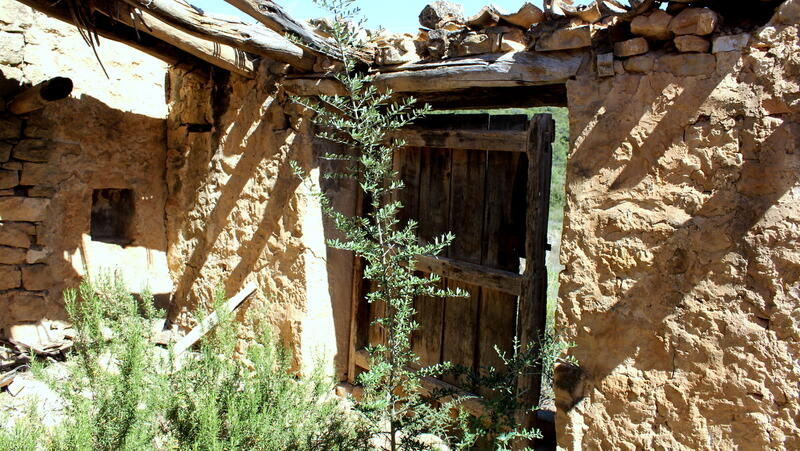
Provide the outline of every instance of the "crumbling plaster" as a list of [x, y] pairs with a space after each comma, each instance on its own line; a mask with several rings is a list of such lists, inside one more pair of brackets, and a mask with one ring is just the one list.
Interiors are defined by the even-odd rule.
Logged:
[[565, 222], [561, 250], [562, 271], [557, 325], [564, 339], [577, 345], [570, 351], [580, 362], [580, 371], [561, 368], [557, 382], [558, 440], [562, 449], [800, 449], [798, 421], [800, 376], [796, 362], [800, 352], [800, 141], [800, 19], [798, 1], [785, 2], [771, 23], [756, 31], [744, 49], [704, 55], [714, 65], [694, 67], [694, 76], [675, 75], [693, 58], [655, 55], [656, 64], [644, 74], [621, 71], [605, 79], [588, 73], [568, 83], [571, 141], [567, 174]]
[[[332, 232], [323, 220], [318, 201], [312, 194], [319, 189], [319, 154], [323, 145], [314, 139], [307, 116], [284, 93], [278, 82], [283, 67], [263, 62], [254, 80], [216, 73], [207, 78], [176, 69], [170, 72], [170, 103], [167, 177], [169, 189], [167, 211], [170, 272], [176, 285], [171, 315], [179, 324], [189, 324], [193, 309], [207, 306], [217, 285], [222, 284], [228, 293], [233, 293], [252, 280], [260, 287], [257, 296], [240, 309], [240, 317], [274, 325], [298, 362], [306, 367], [318, 359], [335, 363], [339, 376], [344, 374], [349, 326], [349, 291], [351, 275], [351, 256], [326, 249], [325, 238]], [[336, 204], [353, 210], [352, 187], [325, 185], [336, 192]], [[293, 173], [292, 160], [307, 170], [307, 178], [303, 181]]]

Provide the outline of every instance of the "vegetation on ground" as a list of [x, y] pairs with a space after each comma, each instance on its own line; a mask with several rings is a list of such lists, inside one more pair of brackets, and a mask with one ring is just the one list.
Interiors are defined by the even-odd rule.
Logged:
[[[237, 352], [238, 324], [225, 314], [213, 331], [202, 338], [199, 352], [176, 358], [169, 350], [153, 346], [152, 319], [158, 314], [149, 295], [135, 297], [126, 290], [121, 278], [107, 276], [94, 281], [84, 280], [78, 291], [68, 290], [65, 295], [68, 313], [78, 336], [65, 365], [70, 375], [62, 381], [49, 381], [63, 401], [63, 421], [51, 429], [42, 428], [36, 411], [16, 424], [11, 430], [0, 429], [0, 450], [176, 450], [180, 449], [213, 450], [351, 450], [366, 449], [368, 430], [357, 422], [357, 417], [346, 414], [341, 402], [331, 395], [334, 383], [323, 367], [317, 367], [305, 378], [291, 372], [291, 357], [266, 330], [241, 353]], [[225, 293], [217, 290], [215, 305], [221, 305]], [[47, 375], [35, 365], [34, 373], [44, 379]]]

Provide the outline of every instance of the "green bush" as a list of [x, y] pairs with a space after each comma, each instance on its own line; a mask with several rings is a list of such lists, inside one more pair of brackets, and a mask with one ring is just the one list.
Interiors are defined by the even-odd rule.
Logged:
[[[78, 290], [67, 290], [64, 296], [69, 317], [76, 330], [75, 345], [65, 364], [70, 376], [64, 382], [50, 382], [65, 402], [64, 422], [48, 431], [37, 425], [36, 415], [19, 422], [10, 430], [0, 429], [0, 450], [133, 450], [168, 449], [223, 450], [237, 449], [260, 450], [362, 449], [367, 441], [365, 429], [345, 412], [337, 398], [332, 396], [333, 381], [319, 365], [307, 377], [296, 377], [291, 371], [291, 355], [264, 329], [243, 355], [236, 355], [238, 325], [224, 314], [215, 329], [201, 340], [199, 352], [176, 359], [169, 350], [156, 348], [152, 343], [152, 320], [158, 313], [153, 307], [152, 296], [146, 294], [137, 299], [127, 291], [120, 277], [104, 276], [94, 281], [84, 280]], [[216, 306], [224, 300], [224, 292], [217, 290]]]
[[[182, 448], [212, 450], [244, 449], [253, 450], [356, 450], [365, 439], [358, 425], [342, 411], [338, 401], [330, 397], [334, 382], [324, 374], [323, 367], [317, 365], [308, 378], [297, 378], [291, 374], [291, 355], [274, 340], [267, 329], [260, 333], [261, 339], [248, 347], [244, 358], [236, 358], [236, 331], [229, 318], [223, 318], [221, 324], [202, 343], [199, 357], [189, 361], [171, 377], [171, 391], [176, 394], [167, 412], [167, 422], [172, 426], [176, 441]], [[218, 306], [224, 299], [224, 292], [217, 291], [216, 299]]]

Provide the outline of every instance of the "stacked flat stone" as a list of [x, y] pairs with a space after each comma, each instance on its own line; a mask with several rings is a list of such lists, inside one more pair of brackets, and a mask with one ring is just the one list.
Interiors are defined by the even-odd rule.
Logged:
[[42, 238], [39, 232], [52, 196], [52, 190], [42, 187], [46, 182], [46, 161], [55, 144], [45, 140], [28, 138], [24, 134], [24, 121], [0, 109], [0, 292], [4, 298], [13, 298], [14, 305], [27, 305], [32, 309], [44, 302], [45, 291], [49, 284], [49, 267], [45, 262], [49, 252], [43, 247]]
[[[630, 23], [630, 34], [634, 36], [613, 43], [613, 56], [622, 60], [622, 72], [645, 73], [656, 71], [670, 72], [680, 76], [691, 76], [707, 74], [713, 72], [717, 65], [717, 58], [713, 55], [722, 52], [733, 52], [745, 47], [751, 36], [746, 33], [734, 35], [713, 35], [718, 31], [721, 20], [719, 14], [709, 8], [692, 6], [689, 1], [671, 3], [666, 11], [657, 9], [633, 18]], [[620, 73], [618, 68], [612, 73], [608, 69], [609, 63], [605, 55], [602, 62], [598, 55], [598, 76], [605, 77]]]

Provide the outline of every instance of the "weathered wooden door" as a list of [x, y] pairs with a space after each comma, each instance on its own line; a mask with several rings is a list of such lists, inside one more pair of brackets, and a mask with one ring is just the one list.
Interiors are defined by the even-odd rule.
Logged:
[[[478, 370], [487, 366], [499, 367], [502, 363], [493, 347], [510, 353], [515, 335], [524, 344], [538, 336], [544, 327], [546, 311], [546, 288], [545, 255], [553, 122], [550, 115], [537, 115], [530, 121], [526, 115], [506, 115], [469, 114], [465, 115], [434, 115], [399, 133], [408, 146], [395, 155], [395, 166], [407, 187], [399, 194], [403, 208], [401, 220], [416, 219], [419, 223], [419, 235], [422, 240], [429, 240], [448, 231], [455, 233], [455, 242], [438, 258], [420, 256], [418, 269], [442, 275], [442, 284], [467, 290], [471, 295], [466, 299], [419, 298], [414, 301], [420, 327], [412, 337], [413, 347], [424, 365], [448, 361]], [[372, 320], [383, 315], [383, 305], [366, 303], [362, 288], [354, 287], [354, 307], [351, 336], [350, 379], [354, 378], [358, 366], [366, 367], [363, 346], [383, 341], [383, 332]], [[539, 397], [539, 380], [524, 381], [532, 397]]]

